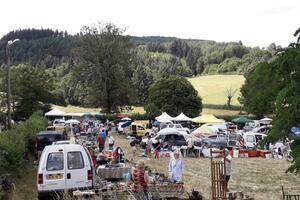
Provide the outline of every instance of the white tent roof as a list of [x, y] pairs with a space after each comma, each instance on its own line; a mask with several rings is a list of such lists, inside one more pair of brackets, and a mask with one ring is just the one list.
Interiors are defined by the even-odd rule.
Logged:
[[260, 121], [272, 121], [272, 119], [270, 118], [264, 118], [262, 119], [258, 120]]
[[86, 113], [65, 113], [64, 116], [75, 117], [81, 117]]
[[64, 116], [65, 114], [66, 113], [57, 108], [55, 108], [50, 111], [46, 113], [45, 112], [45, 116]]
[[75, 119], [71, 119], [66, 121], [65, 122], [65, 123], [74, 124], [78, 124], [81, 122]]
[[167, 119], [158, 119], [157, 121], [161, 123], [173, 123], [171, 120]]
[[173, 120], [173, 117], [169, 116], [166, 112], [164, 112], [159, 116], [155, 118], [155, 119], [159, 121], [159, 120], [164, 119]]
[[192, 121], [192, 119], [188, 117], [183, 113], [180, 114], [176, 117], [173, 118], [173, 120], [178, 121]]

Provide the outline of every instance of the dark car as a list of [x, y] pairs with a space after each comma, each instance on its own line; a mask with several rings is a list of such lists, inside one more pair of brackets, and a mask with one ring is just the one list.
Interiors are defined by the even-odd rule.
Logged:
[[35, 147], [36, 145], [36, 151], [35, 156], [36, 154], [36, 159], [40, 159], [39, 158], [41, 154], [41, 153], [45, 147], [45, 146], [50, 145], [54, 142], [58, 141], [65, 140], [67, 139], [65, 134], [62, 132], [56, 131], [52, 131], [46, 130], [48, 131], [43, 131], [39, 132], [36, 136], [36, 142]]

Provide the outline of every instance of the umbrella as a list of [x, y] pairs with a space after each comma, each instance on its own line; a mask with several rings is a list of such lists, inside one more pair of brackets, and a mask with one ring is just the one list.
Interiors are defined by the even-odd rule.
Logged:
[[258, 120], [260, 121], [272, 121], [272, 119], [270, 118], [264, 118], [262, 119]]
[[125, 117], [120, 120], [122, 121], [131, 121], [131, 118], [127, 117]]
[[64, 123], [75, 124], [79, 124], [80, 122], [80, 121], [73, 119], [69, 119], [71, 120], [68, 120]]
[[165, 128], [161, 130], [156, 134], [159, 135], [169, 135], [169, 134], [184, 135], [176, 129], [174, 128]]
[[215, 127], [202, 126], [198, 128], [191, 133], [193, 135], [197, 137], [200, 137], [213, 134], [214, 133], [219, 130], [217, 129], [219, 128]]
[[231, 121], [238, 124], [244, 124], [248, 122], [252, 122], [254, 121], [245, 117], [238, 117], [240, 118], [236, 118]]

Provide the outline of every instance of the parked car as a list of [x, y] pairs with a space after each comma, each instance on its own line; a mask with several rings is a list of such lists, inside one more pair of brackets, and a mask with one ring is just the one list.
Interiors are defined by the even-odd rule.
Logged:
[[131, 123], [128, 127], [124, 128], [123, 131], [124, 133], [130, 136], [139, 137], [148, 136], [150, 134], [151, 130], [145, 127], [144, 125], [136, 123]]
[[63, 119], [55, 119], [53, 122], [53, 126], [65, 126], [65, 120]]
[[89, 189], [93, 188], [95, 177], [95, 172], [91, 157], [87, 149], [81, 145], [75, 144], [65, 144], [63, 145], [54, 145], [46, 146], [42, 153], [41, 158], [39, 164], [37, 175], [37, 183], [38, 199], [44, 199], [54, 195], [59, 194], [66, 191], [71, 191], [79, 189]]
[[70, 140], [63, 140], [59, 141], [56, 141], [51, 144], [53, 145], [59, 145], [66, 144], [70, 144]]
[[235, 134], [214, 134], [202, 138], [202, 142], [205, 146], [210, 147], [222, 148], [229, 147], [229, 148], [237, 145], [237, 140], [238, 136]]
[[256, 148], [258, 144], [261, 140], [267, 136], [266, 134], [260, 133], [249, 132], [245, 132], [244, 134], [243, 132], [243, 137], [245, 142], [244, 146], [247, 148]]
[[[175, 140], [171, 142], [174, 143], [174, 146], [183, 146], [187, 145], [187, 141], [186, 143], [187, 138], [192, 137], [194, 140], [194, 145], [197, 146], [201, 146], [201, 139], [189, 134], [180, 132], [176, 129], [172, 128], [166, 128], [157, 133], [157, 135], [152, 138], [151, 137], [152, 143], [152, 144], [156, 144], [161, 140], [163, 140], [164, 143], [168, 144], [173, 140]], [[145, 138], [141, 141], [140, 146], [145, 149], [148, 138]]]
[[39, 159], [41, 154], [43, 150], [47, 145], [51, 145], [52, 143], [58, 141], [65, 140], [67, 139], [66, 135], [62, 132], [54, 131], [42, 131], [38, 133], [37, 132], [35, 143], [35, 153], [36, 159]]
[[182, 133], [186, 133], [190, 134], [190, 129], [184, 127], [180, 124], [165, 124], [165, 123], [161, 125], [160, 128], [161, 130], [167, 128], [173, 128], [177, 130]]

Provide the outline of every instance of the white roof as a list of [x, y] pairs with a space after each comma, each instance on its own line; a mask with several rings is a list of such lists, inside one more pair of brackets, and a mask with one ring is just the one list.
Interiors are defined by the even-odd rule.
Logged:
[[157, 121], [161, 123], [172, 123], [170, 124], [174, 123], [170, 120], [168, 119], [158, 119]]
[[188, 117], [183, 113], [180, 114], [176, 117], [173, 118], [173, 120], [178, 121], [192, 121], [192, 119]]
[[264, 118], [262, 119], [258, 120], [260, 121], [272, 121], [272, 119], [270, 118]]
[[75, 124], [79, 124], [81, 122], [75, 119], [71, 119], [66, 121], [64, 122], [66, 123]]
[[159, 121], [160, 120], [162, 119], [173, 120], [173, 117], [172, 117], [165, 112], [164, 112], [159, 116], [155, 118], [155, 119]]
[[59, 109], [55, 107], [55, 108], [50, 111], [46, 113], [45, 112], [45, 116], [64, 116], [65, 114], [65, 112], [60, 110], [61, 109]]
[[157, 133], [157, 135], [161, 135], [176, 134], [181, 135], [183, 134], [176, 129], [174, 128], [165, 128], [161, 130]]
[[81, 117], [86, 113], [65, 113], [64, 117], [65, 116], [72, 116], [77, 117]]

